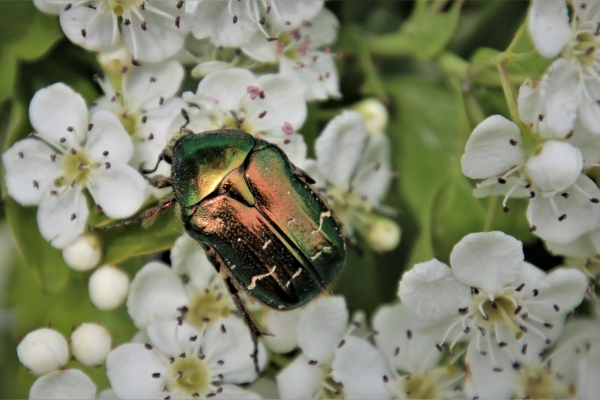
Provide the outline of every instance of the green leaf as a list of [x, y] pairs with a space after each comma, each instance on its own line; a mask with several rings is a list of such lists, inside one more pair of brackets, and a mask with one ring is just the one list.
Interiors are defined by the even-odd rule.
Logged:
[[132, 225], [123, 227], [102, 229], [97, 231], [104, 248], [104, 253], [103, 262], [106, 264], [118, 264], [132, 257], [165, 251], [171, 248], [177, 238], [183, 234], [184, 230], [181, 222], [176, 218], [172, 210], [166, 210], [159, 213], [156, 217], [151, 226], [145, 228], [139, 225]]
[[[431, 13], [427, 11], [423, 11], [423, 7], [416, 7], [412, 15], [401, 27], [399, 33], [377, 36], [370, 41], [370, 45], [371, 49], [374, 54], [392, 56], [411, 55], [423, 59], [427, 59], [436, 55], [444, 49], [450, 40], [458, 24], [462, 1], [455, 1], [450, 10], [446, 12]], [[424, 4], [424, 2], [419, 2], [418, 4]]]
[[37, 208], [31, 207], [23, 207], [10, 198], [6, 198], [5, 203], [7, 221], [11, 229], [16, 246], [19, 253], [23, 258], [28, 266], [33, 272], [38, 283], [46, 293], [53, 293], [59, 291], [65, 287], [69, 280], [69, 273], [70, 269], [63, 260], [61, 251], [54, 248], [41, 236], [38, 229], [36, 216]]
[[0, 35], [0, 77], [0, 102], [13, 94], [18, 73], [18, 66], [20, 61], [30, 61], [40, 58], [52, 48], [63, 36], [56, 17], [38, 12], [32, 2], [21, 1], [13, 2], [0, 2], [0, 13], [3, 17], [0, 22], [1, 32], [5, 33], [5, 31], [18, 32], [18, 35], [12, 34]]

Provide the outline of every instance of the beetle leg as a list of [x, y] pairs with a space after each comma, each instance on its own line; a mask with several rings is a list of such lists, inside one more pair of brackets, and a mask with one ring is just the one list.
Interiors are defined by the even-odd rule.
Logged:
[[177, 202], [175, 198], [171, 198], [163, 203], [136, 216], [130, 219], [123, 221], [118, 222], [107, 226], [101, 227], [90, 227], [91, 230], [102, 230], [109, 229], [136, 224], [140, 224], [167, 208], [171, 207], [173, 205]]
[[169, 177], [161, 175], [154, 175], [156, 176], [148, 177], [144, 176], [144, 177], [149, 183], [152, 186], [159, 189], [167, 187], [171, 187], [172, 185], [171, 177]]

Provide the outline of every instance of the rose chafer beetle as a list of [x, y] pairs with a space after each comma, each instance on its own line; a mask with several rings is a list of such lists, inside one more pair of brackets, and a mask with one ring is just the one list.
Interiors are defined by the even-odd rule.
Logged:
[[[171, 177], [155, 176], [148, 180], [157, 188], [172, 186], [174, 197], [161, 205], [144, 213], [140, 218], [145, 219], [170, 206], [177, 203], [186, 232], [201, 244], [211, 262], [225, 281], [234, 301], [251, 332], [254, 344], [253, 358], [257, 370], [258, 338], [262, 333], [237, 293], [243, 292], [266, 306], [281, 311], [290, 310], [304, 305], [326, 290], [336, 277], [344, 264], [346, 248], [340, 225], [325, 202], [310, 185], [314, 182], [305, 172], [293, 165], [278, 146], [256, 138], [242, 130], [226, 129], [197, 133], [186, 129], [187, 122], [161, 153], [154, 169], [141, 171], [146, 174], [155, 172], [161, 160], [172, 165]], [[185, 119], [189, 122], [188, 114], [182, 110]]]

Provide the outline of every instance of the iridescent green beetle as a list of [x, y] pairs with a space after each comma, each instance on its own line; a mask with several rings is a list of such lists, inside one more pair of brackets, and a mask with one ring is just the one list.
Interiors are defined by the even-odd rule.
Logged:
[[[179, 135], [172, 139], [162, 152], [154, 169], [141, 171], [146, 174], [154, 172], [162, 160], [172, 165], [171, 177], [154, 177], [149, 181], [157, 188], [172, 186], [174, 198], [142, 215], [146, 218], [176, 203], [181, 207], [181, 218], [187, 233], [202, 245], [215, 268], [225, 280], [233, 298], [253, 337], [255, 366], [257, 366], [257, 339], [262, 333], [239, 297], [238, 292], [245, 292], [266, 306], [281, 311], [293, 309], [304, 305], [326, 290], [340, 272], [345, 260], [345, 241], [339, 224], [326, 204], [310, 185], [314, 182], [306, 173], [293, 165], [279, 147], [240, 130], [224, 129], [195, 134], [184, 126]], [[187, 114], [182, 110], [184, 117], [189, 121]]]

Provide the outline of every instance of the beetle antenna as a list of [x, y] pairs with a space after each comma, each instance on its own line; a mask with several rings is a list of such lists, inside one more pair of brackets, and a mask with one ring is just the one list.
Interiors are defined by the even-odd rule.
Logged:
[[163, 156], [163, 153], [161, 152], [153, 169], [145, 169], [141, 168], [142, 165], [143, 167], [143, 162], [140, 166], [140, 171], [142, 174], [149, 174], [155, 172], [158, 168], [159, 165], [162, 160]]
[[90, 230], [106, 230], [126, 226], [136, 224], [140, 224], [144, 221], [152, 217], [162, 211], [170, 207], [176, 203], [176, 198], [171, 198], [163, 203], [140, 214], [128, 220], [117, 222], [116, 223], [101, 227], [90, 227]]
[[237, 111], [231, 110], [230, 111], [236, 123], [237, 128], [240, 129], [241, 129], [241, 121], [236, 112]]

